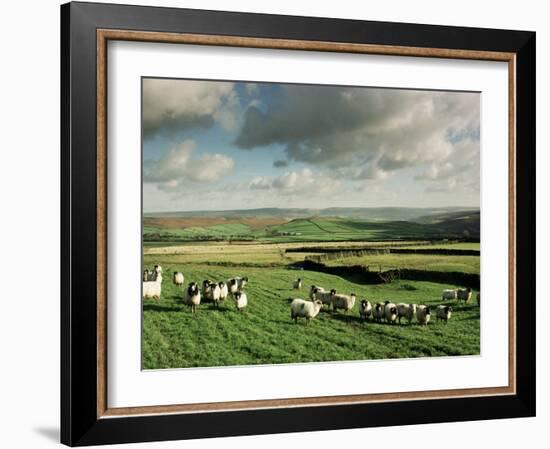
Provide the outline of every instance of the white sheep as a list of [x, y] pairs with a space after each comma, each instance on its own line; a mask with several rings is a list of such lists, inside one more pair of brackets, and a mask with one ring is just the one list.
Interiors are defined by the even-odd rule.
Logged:
[[398, 311], [397, 307], [394, 303], [390, 302], [388, 302], [385, 306], [384, 311], [384, 315], [387, 323], [392, 323], [392, 324], [396, 322], [398, 315]]
[[183, 273], [179, 272], [174, 272], [173, 275], [173, 281], [174, 285], [178, 286], [182, 286], [184, 283], [184, 277]]
[[248, 277], [236, 277], [231, 279], [230, 278], [227, 282], [228, 288], [230, 294], [234, 295], [238, 292], [244, 288], [244, 286], [249, 282]]
[[456, 300], [457, 298], [457, 290], [455, 289], [444, 289], [442, 293], [442, 300]]
[[313, 300], [320, 300], [324, 305], [328, 305], [329, 309], [332, 304], [333, 295], [337, 292], [334, 289], [329, 292], [326, 291], [320, 287], [316, 287], [311, 296], [312, 301]]
[[301, 278], [300, 278], [293, 280], [293, 289], [298, 289], [298, 290], [302, 288], [302, 282]]
[[161, 292], [162, 276], [159, 274], [154, 281], [143, 281], [143, 289], [142, 293], [143, 299], [147, 299], [151, 298], [156, 300], [158, 304], [159, 300], [160, 302]]
[[446, 324], [451, 317], [452, 310], [452, 307], [445, 305], [438, 305], [436, 309], [436, 315], [437, 321], [443, 320]]
[[227, 298], [229, 292], [228, 289], [227, 284], [223, 281], [217, 282], [220, 289], [220, 295], [219, 299], [221, 303], [222, 302]]
[[411, 304], [399, 303], [398, 305], [397, 303], [398, 319], [400, 325], [401, 323], [401, 319], [405, 317], [408, 321], [409, 326], [410, 325], [412, 321], [412, 320], [416, 313], [417, 305], [415, 304]]
[[210, 283], [208, 289], [204, 291], [204, 299], [208, 301], [209, 302], [213, 302], [218, 308], [219, 306], [220, 297], [221, 291], [220, 286], [216, 283]]
[[306, 324], [309, 324], [310, 320], [316, 317], [321, 309], [323, 304], [320, 300], [306, 301], [302, 299], [297, 298], [292, 301], [290, 305], [291, 311], [291, 319], [294, 319], [297, 324], [298, 318], [302, 317], [306, 318]]
[[247, 306], [247, 296], [245, 292], [241, 291], [237, 291], [234, 295], [237, 311], [240, 312]]
[[200, 305], [201, 299], [201, 293], [199, 288], [196, 282], [191, 282], [186, 290], [185, 290], [183, 302], [190, 307], [193, 314], [195, 314], [197, 306]]
[[360, 317], [365, 319], [365, 320], [371, 315], [372, 311], [372, 306], [370, 302], [365, 299], [360, 302], [359, 307], [359, 313]]
[[346, 312], [352, 309], [355, 303], [356, 296], [353, 292], [349, 296], [342, 294], [337, 294], [335, 290], [333, 290], [334, 292], [332, 295], [332, 305], [333, 311], [337, 311], [338, 309], [342, 309]]
[[313, 285], [312, 284], [310, 288], [310, 292], [309, 296], [311, 300], [313, 300], [315, 299], [314, 294], [317, 292], [324, 292], [325, 290], [324, 288], [319, 286]]
[[428, 325], [428, 323], [430, 319], [430, 308], [427, 306], [423, 305], [419, 305], [418, 307], [417, 305], [417, 310], [416, 314], [418, 322], [421, 325]]
[[377, 303], [373, 308], [372, 314], [373, 316], [374, 321], [381, 322], [385, 315], [385, 305], [382, 303]]
[[464, 300], [465, 302], [469, 302], [471, 298], [472, 294], [472, 289], [470, 288], [466, 288], [468, 289], [458, 289], [457, 292], [457, 299], [460, 300]]

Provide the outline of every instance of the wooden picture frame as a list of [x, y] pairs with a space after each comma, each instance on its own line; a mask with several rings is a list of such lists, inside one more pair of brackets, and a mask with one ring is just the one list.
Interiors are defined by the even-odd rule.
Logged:
[[[61, 195], [61, 442], [70, 446], [337, 429], [422, 423], [535, 416], [535, 314], [531, 312], [535, 303], [535, 33], [530, 32], [317, 18], [85, 3], [76, 2], [61, 6], [61, 116], [62, 120]], [[106, 338], [107, 214], [106, 159], [107, 150], [106, 107], [106, 47], [109, 40], [118, 40], [372, 54], [505, 61], [509, 67], [509, 243], [509, 362], [509, 386], [462, 390], [412, 392], [291, 399], [108, 409], [107, 403]]]

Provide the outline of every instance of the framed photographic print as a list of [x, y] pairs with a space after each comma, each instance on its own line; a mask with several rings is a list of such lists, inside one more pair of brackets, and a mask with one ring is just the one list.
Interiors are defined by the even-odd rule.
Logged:
[[62, 99], [62, 193], [61, 440], [70, 446], [534, 416], [535, 404], [535, 33], [530, 32], [71, 2], [61, 7]]

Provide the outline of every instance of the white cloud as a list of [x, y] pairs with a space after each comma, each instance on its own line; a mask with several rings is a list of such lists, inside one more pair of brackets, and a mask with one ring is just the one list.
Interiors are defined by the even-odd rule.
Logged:
[[321, 172], [317, 173], [308, 168], [297, 171], [290, 171], [276, 177], [268, 176], [258, 176], [253, 178], [247, 187], [252, 190], [269, 190], [276, 194], [285, 195], [300, 195], [301, 199], [306, 199], [310, 195], [317, 196], [330, 195], [334, 195], [342, 190], [343, 186], [341, 181]]
[[166, 191], [170, 191], [177, 190], [190, 183], [210, 183], [216, 181], [231, 172], [234, 166], [234, 161], [230, 158], [222, 154], [204, 154], [197, 157], [192, 157], [197, 145], [191, 139], [184, 142], [171, 146], [165, 154], [158, 160], [148, 161], [144, 162], [144, 182], [149, 183], [158, 183], [159, 188]]
[[150, 137], [159, 132], [168, 132], [180, 130], [192, 127], [210, 127], [217, 121], [227, 129], [235, 129], [239, 105], [233, 83], [222, 82], [145, 78], [143, 82], [143, 127], [145, 136]]
[[[235, 142], [241, 148], [251, 150], [273, 144], [285, 145], [287, 160], [336, 168], [347, 168], [353, 178], [376, 179], [387, 179], [390, 173], [403, 169], [430, 164], [445, 166], [461, 149], [448, 136], [457, 135], [476, 136], [479, 131], [479, 93], [418, 91], [410, 90], [321, 86], [283, 85], [281, 94], [264, 110], [249, 105], [243, 126]], [[479, 141], [470, 139], [471, 149], [469, 156], [479, 159]]]

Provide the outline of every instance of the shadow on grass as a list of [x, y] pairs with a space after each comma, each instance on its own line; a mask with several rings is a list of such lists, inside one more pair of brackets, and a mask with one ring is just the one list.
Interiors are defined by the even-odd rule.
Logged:
[[153, 304], [149, 303], [143, 305], [143, 311], [146, 312], [180, 312], [185, 309], [175, 306], [159, 304]]

